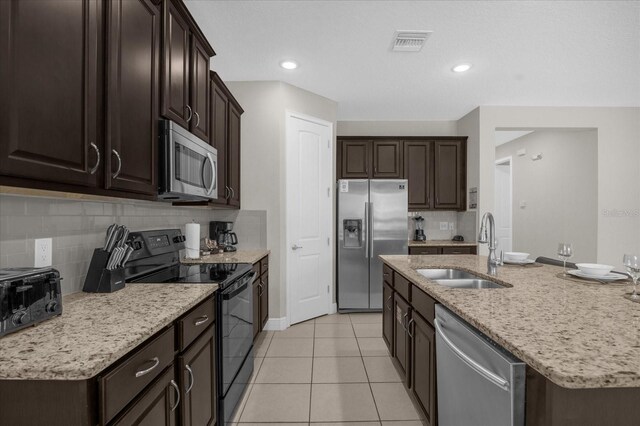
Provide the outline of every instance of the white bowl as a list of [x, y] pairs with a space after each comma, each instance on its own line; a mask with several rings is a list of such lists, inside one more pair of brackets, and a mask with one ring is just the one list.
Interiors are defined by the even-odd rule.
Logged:
[[583, 263], [576, 264], [580, 271], [586, 274], [596, 276], [604, 276], [608, 274], [613, 270], [614, 266], [601, 264]]
[[528, 258], [530, 254], [529, 253], [519, 252], [505, 252], [504, 255], [505, 259], [508, 260], [519, 261], [523, 261], [527, 259]]

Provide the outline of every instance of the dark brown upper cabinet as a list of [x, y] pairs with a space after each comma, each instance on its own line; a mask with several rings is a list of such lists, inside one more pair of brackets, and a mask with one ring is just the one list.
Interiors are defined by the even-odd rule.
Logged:
[[210, 59], [215, 53], [198, 28], [181, 0], [164, 0], [164, 44], [162, 74], [161, 114], [165, 117], [174, 121], [208, 142], [210, 138], [209, 113], [209, 80], [208, 76]]
[[372, 161], [372, 140], [342, 140], [338, 139], [338, 179], [365, 179], [369, 178], [371, 169], [370, 164]]
[[0, 175], [88, 187], [102, 186], [103, 168], [105, 156], [102, 137], [98, 130], [101, 111], [100, 71], [102, 64], [102, 34], [103, 2], [99, 0], [81, 0], [69, 2], [51, 1], [0, 1], [0, 99]]
[[374, 140], [373, 145], [373, 178], [388, 179], [399, 179], [403, 177], [402, 168], [402, 159], [403, 149], [402, 142], [397, 140]]
[[451, 140], [443, 141], [439, 140], [434, 142], [434, 171], [435, 177], [434, 181], [435, 189], [435, 209], [448, 210], [464, 210], [466, 206], [466, 144], [459, 140]]
[[241, 115], [244, 111], [220, 78], [213, 70], [210, 74], [210, 94], [211, 100], [210, 123], [211, 145], [217, 149], [218, 163], [218, 198], [212, 201], [213, 204], [235, 208], [240, 208], [240, 173]]
[[406, 141], [404, 144], [404, 177], [408, 182], [408, 198], [409, 210], [427, 210], [432, 208], [431, 196], [433, 193], [433, 180], [432, 176], [433, 172], [432, 161], [433, 156], [432, 152], [433, 148], [433, 143], [429, 141], [417, 141]]
[[114, 0], [107, 3], [107, 55], [106, 84], [107, 91], [105, 155], [105, 184], [107, 188], [153, 195], [157, 192], [157, 161], [158, 115], [160, 64], [161, 13], [159, 7], [150, 0]]

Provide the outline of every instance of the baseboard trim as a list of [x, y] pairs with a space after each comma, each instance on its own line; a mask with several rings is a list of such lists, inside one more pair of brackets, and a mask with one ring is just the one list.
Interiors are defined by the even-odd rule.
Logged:
[[337, 313], [337, 303], [333, 303], [330, 307], [329, 315]]
[[287, 317], [282, 317], [280, 318], [269, 318], [263, 329], [267, 331], [282, 331], [288, 328], [287, 320]]

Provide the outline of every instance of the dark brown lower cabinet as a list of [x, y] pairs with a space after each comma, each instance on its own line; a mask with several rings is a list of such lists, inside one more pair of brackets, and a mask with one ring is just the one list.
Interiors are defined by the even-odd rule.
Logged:
[[407, 373], [408, 373], [410, 349], [409, 344], [410, 342], [406, 327], [406, 323], [410, 314], [410, 306], [405, 300], [396, 293], [394, 296], [394, 328], [393, 332], [394, 338], [394, 356], [405, 378], [408, 377]]
[[269, 316], [268, 295], [268, 289], [269, 281], [268, 274], [264, 274], [261, 278], [261, 286], [262, 284], [260, 295], [259, 293], [260, 299], [260, 318], [261, 328], [264, 329], [268, 320]]
[[177, 424], [176, 419], [177, 409], [179, 402], [179, 390], [175, 376], [174, 364], [171, 364], [156, 382], [149, 387], [138, 399], [135, 403], [122, 414], [113, 424], [119, 426], [129, 425], [152, 426], [173, 426]]
[[451, 246], [430, 246], [426, 247], [422, 246], [414, 246], [409, 248], [409, 255], [429, 255], [452, 254], [477, 254], [477, 246], [465, 246], [461, 247]]
[[182, 395], [181, 410], [181, 425], [186, 426], [204, 425], [208, 426], [214, 425], [216, 421], [216, 400], [215, 361], [215, 334], [214, 327], [209, 327], [192, 346], [179, 357], [180, 383]]
[[253, 302], [253, 316], [254, 320], [253, 323], [253, 339], [255, 339], [260, 332], [262, 328], [261, 321], [255, 319], [260, 318], [260, 310], [261, 306], [260, 299], [260, 290], [261, 292], [260, 283], [260, 278], [258, 277], [252, 282]]
[[393, 309], [394, 305], [393, 296], [393, 290], [391, 286], [384, 281], [383, 288], [383, 338], [392, 356], [394, 353], [393, 349], [394, 345], [393, 333], [394, 323]]
[[268, 267], [269, 257], [265, 256], [253, 265], [253, 270], [258, 274], [253, 283], [253, 324], [254, 340], [267, 324], [269, 317], [269, 282]]
[[436, 399], [435, 397], [436, 387], [435, 377], [436, 375], [435, 362], [435, 329], [413, 309], [410, 324], [408, 328], [411, 336], [410, 351], [410, 386], [411, 392], [422, 410], [428, 425], [435, 426]]

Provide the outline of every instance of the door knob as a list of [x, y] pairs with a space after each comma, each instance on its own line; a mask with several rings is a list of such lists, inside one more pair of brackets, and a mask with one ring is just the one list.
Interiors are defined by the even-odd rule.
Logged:
[[297, 246], [299, 245], [295, 244], [292, 246], [292, 250], [296, 250], [304, 248], [301, 246]]

